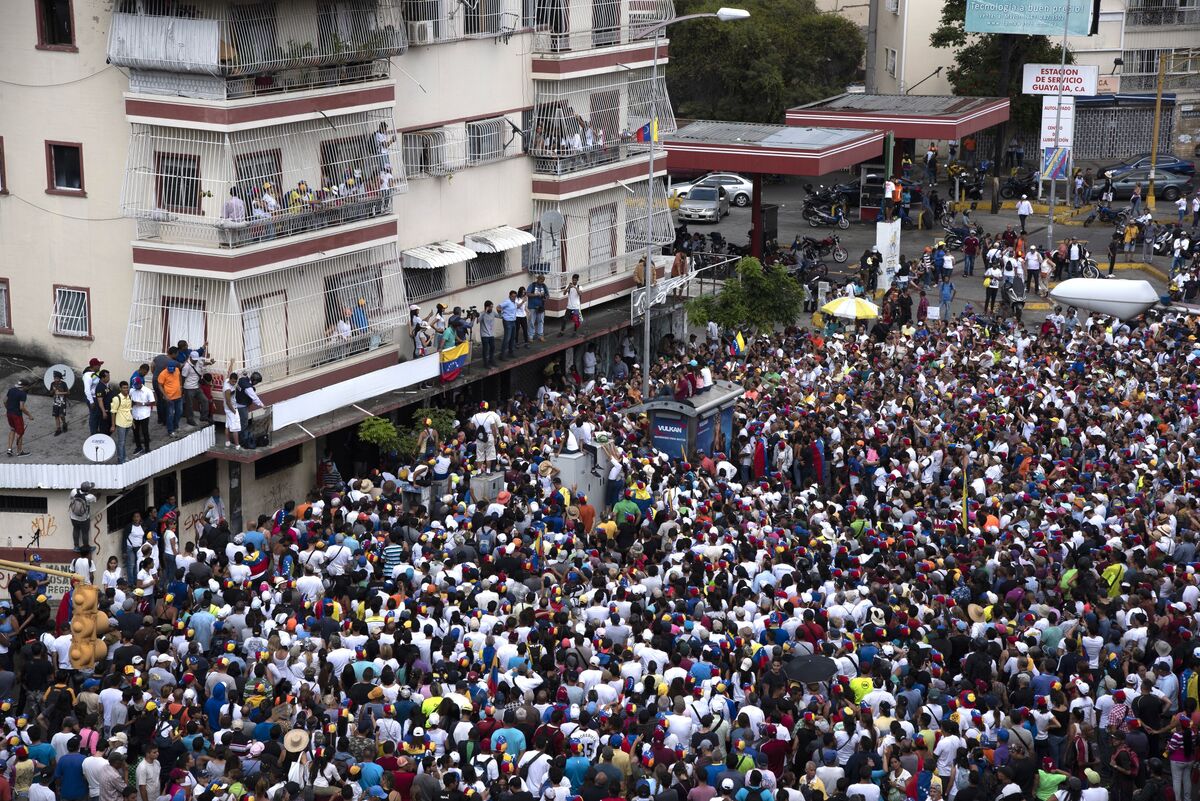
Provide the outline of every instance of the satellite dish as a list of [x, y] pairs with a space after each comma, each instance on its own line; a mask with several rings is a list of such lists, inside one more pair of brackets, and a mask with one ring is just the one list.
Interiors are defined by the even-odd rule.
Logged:
[[565, 223], [565, 218], [561, 212], [552, 209], [547, 211], [542, 214], [539, 220], [539, 225], [542, 231], [546, 232], [552, 239], [557, 239], [564, 229]]
[[116, 454], [116, 444], [111, 436], [103, 434], [90, 435], [84, 442], [82, 450], [85, 457], [94, 462], [106, 462]]
[[62, 373], [62, 379], [66, 384], [68, 391], [72, 388], [76, 379], [74, 371], [68, 366], [64, 364], [56, 364], [48, 368], [44, 376], [43, 383], [47, 390], [51, 390], [51, 386], [54, 379], [54, 373]]

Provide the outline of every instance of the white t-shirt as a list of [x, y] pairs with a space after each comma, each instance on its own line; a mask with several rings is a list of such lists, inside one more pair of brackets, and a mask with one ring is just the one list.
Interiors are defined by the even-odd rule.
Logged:
[[938, 757], [936, 772], [942, 777], [950, 774], [959, 749], [963, 743], [957, 735], [947, 735], [940, 740], [934, 750], [934, 754]]

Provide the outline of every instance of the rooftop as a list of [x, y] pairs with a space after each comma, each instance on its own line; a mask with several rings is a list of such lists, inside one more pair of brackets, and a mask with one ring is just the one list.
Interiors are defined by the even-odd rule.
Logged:
[[800, 106], [790, 110], [823, 111], [839, 111], [870, 114], [875, 113], [890, 113], [914, 116], [958, 116], [985, 109], [1005, 99], [997, 97], [971, 97], [919, 95], [853, 94], [848, 93]]
[[673, 140], [683, 140], [716, 144], [723, 144], [819, 151], [849, 143], [864, 137], [864, 131], [850, 129], [820, 128], [733, 122], [700, 120], [691, 123], [666, 138]]

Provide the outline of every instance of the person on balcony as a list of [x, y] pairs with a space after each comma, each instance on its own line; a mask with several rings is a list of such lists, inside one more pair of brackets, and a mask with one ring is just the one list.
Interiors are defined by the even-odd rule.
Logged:
[[252, 219], [255, 224], [254, 229], [254, 236], [257, 241], [266, 241], [274, 238], [275, 232], [271, 214], [262, 199], [255, 199], [252, 204]]
[[349, 346], [352, 336], [352, 310], [348, 307], [343, 307], [341, 316], [327, 328], [326, 336], [329, 337], [332, 347], [332, 360], [342, 359], [349, 355]]
[[394, 132], [388, 130], [387, 122], [381, 122], [377, 131], [374, 135], [374, 139], [378, 155], [378, 163], [377, 168], [380, 172], [385, 168], [390, 169], [390, 147], [396, 142], [396, 136]]
[[240, 196], [238, 188], [235, 186], [230, 188], [230, 195], [223, 205], [222, 218], [231, 222], [240, 223], [246, 221], [246, 207], [245, 203]]
[[559, 337], [564, 336], [568, 319], [573, 323], [574, 332], [578, 332], [582, 324], [582, 301], [578, 274], [572, 274], [570, 283], [564, 293], [566, 300], [566, 313], [563, 318], [560, 326]]
[[544, 341], [545, 302], [549, 294], [545, 282], [544, 275], [538, 274], [527, 290], [530, 336], [532, 340]]
[[268, 214], [276, 214], [279, 210], [279, 204], [273, 193], [273, 185], [268, 181], [263, 184], [262, 193], [260, 197], [261, 204]]

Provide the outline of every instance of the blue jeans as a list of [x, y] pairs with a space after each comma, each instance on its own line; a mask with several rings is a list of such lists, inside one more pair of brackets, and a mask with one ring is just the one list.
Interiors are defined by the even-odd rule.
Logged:
[[975, 259], [975, 254], [967, 254], [964, 256], [965, 260], [965, 275], [972, 275], [974, 271]]
[[545, 313], [544, 309], [528, 309], [529, 327], [529, 338], [544, 337], [544, 329]]
[[485, 367], [492, 365], [495, 358], [495, 338], [491, 336], [481, 336], [482, 350], [482, 356]]
[[176, 399], [167, 399], [167, 420], [166, 425], [168, 434], [172, 434], [177, 430], [183, 411], [183, 398]]
[[515, 355], [515, 343], [516, 321], [503, 320], [503, 339], [501, 349], [501, 357], [510, 356]]
[[114, 434], [116, 445], [117, 464], [126, 462], [126, 443], [131, 427], [127, 427], [116, 425], [114, 428]]
[[93, 404], [89, 409], [88, 424], [90, 436], [99, 433], [108, 433], [106, 432], [100, 432], [104, 422], [103, 417], [103, 409], [97, 404]]

